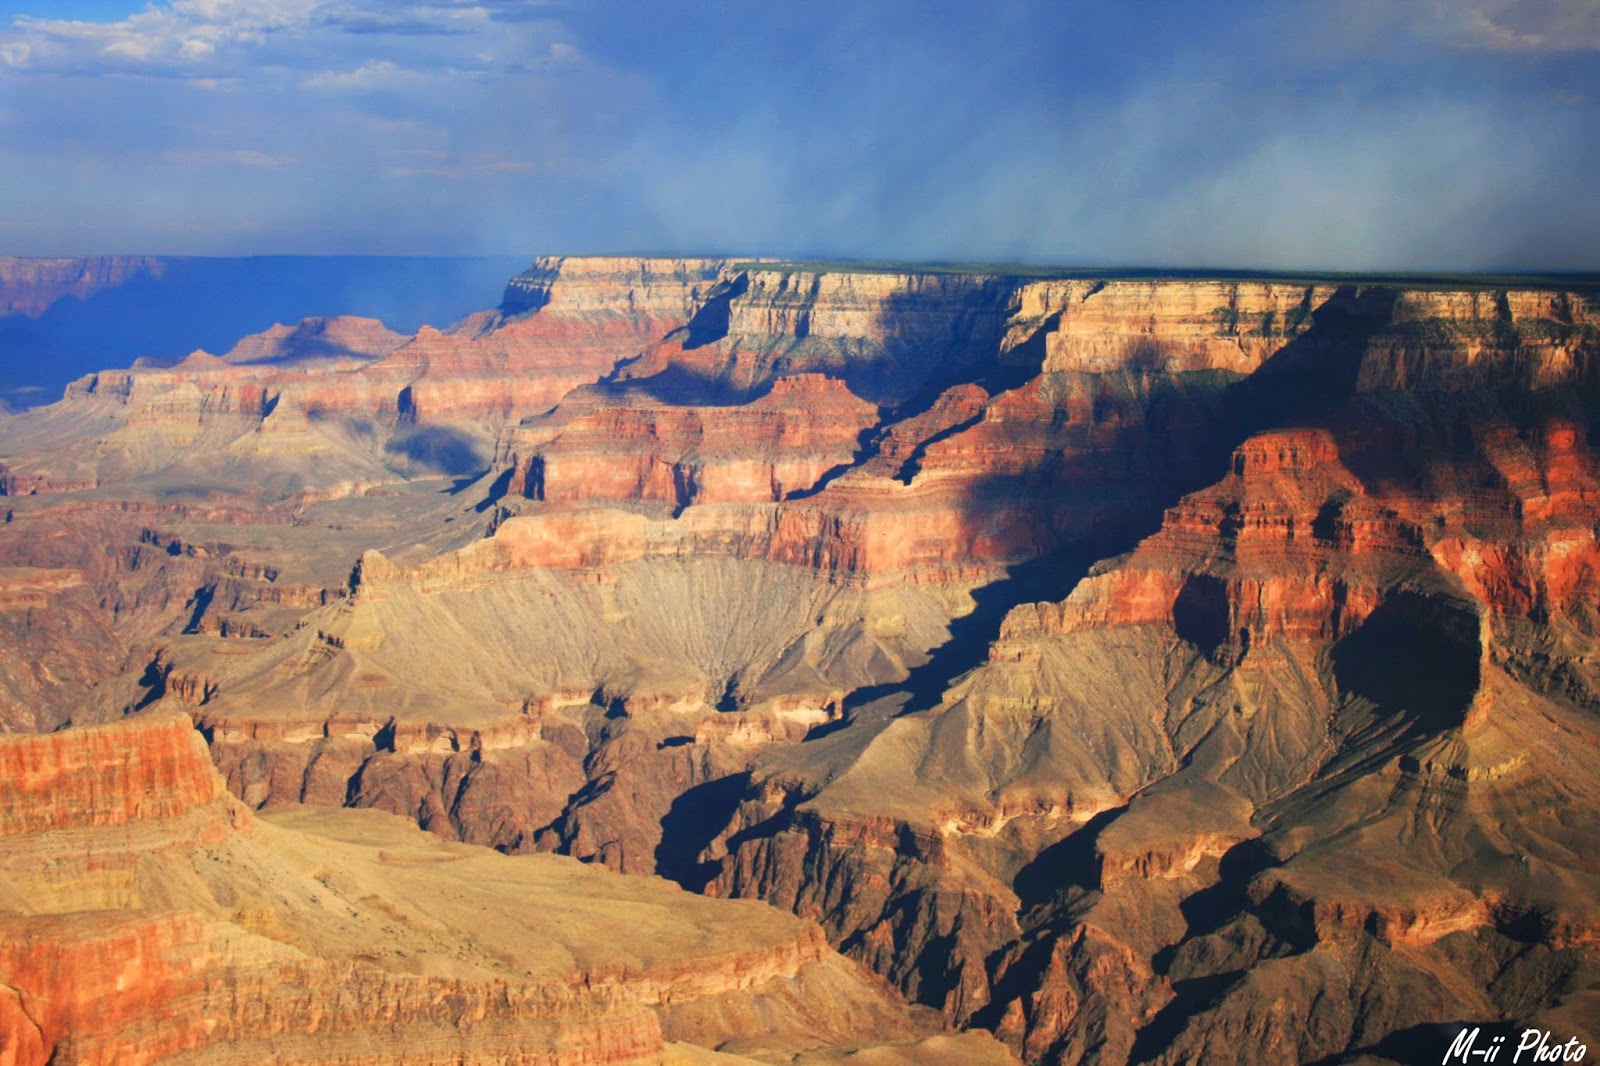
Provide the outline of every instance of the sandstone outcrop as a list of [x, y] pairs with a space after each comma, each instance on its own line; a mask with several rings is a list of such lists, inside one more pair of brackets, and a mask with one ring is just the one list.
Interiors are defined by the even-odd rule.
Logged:
[[[926, 1059], [915, 1048], [930, 1028], [859, 969], [831, 952], [817, 928], [757, 904], [708, 902], [658, 881], [624, 878], [557, 857], [510, 859], [470, 847], [442, 845], [387, 814], [290, 809], [261, 821], [228, 796], [187, 718], [160, 716], [42, 736], [0, 739], [5, 784], [0, 799], [0, 924], [6, 931], [0, 957], [6, 1060], [15, 1063], [231, 1060], [400, 1062], [431, 1061], [558, 1063], [662, 1062], [671, 1042], [769, 1057], [886, 1042], [901, 1043], [907, 1061], [938, 1061], [941, 1044], [933, 1039]], [[970, 1061], [1008, 1062], [1000, 1046], [975, 1036], [957, 1042]], [[627, 927], [626, 946], [607, 932]]]
[[288, 362], [302, 360], [330, 360], [347, 359], [353, 365], [387, 355], [406, 342], [407, 336], [387, 329], [380, 320], [355, 316], [307, 318], [292, 326], [277, 324], [262, 332], [242, 339], [220, 358], [224, 363], [235, 365]]
[[777, 502], [813, 489], [828, 471], [851, 464], [862, 433], [878, 424], [878, 409], [850, 392], [843, 382], [817, 373], [779, 377], [764, 396], [744, 404], [711, 408], [665, 404], [636, 394], [570, 396], [548, 417], [524, 421], [503, 438], [497, 464], [511, 469], [506, 491], [543, 501], [610, 500], [656, 500], [680, 509], [696, 504], [738, 502]]

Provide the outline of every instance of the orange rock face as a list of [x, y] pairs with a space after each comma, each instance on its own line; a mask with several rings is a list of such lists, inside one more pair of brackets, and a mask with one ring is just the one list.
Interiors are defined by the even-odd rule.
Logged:
[[826, 472], [853, 460], [859, 435], [878, 421], [877, 409], [849, 392], [842, 382], [816, 373], [777, 379], [767, 394], [746, 404], [714, 408], [689, 407], [655, 403], [635, 394], [612, 400], [603, 394], [566, 401], [553, 417], [521, 424], [502, 442], [500, 462], [512, 468], [507, 491], [544, 501], [613, 500], [657, 500], [681, 508], [697, 503], [776, 502], [813, 488]]
[[[111, 942], [161, 968], [177, 1005], [197, 1002], [184, 968], [223, 965], [234, 988], [349, 980], [357, 999], [289, 999], [265, 1030], [282, 1050], [315, 1038], [279, 1020], [309, 1010], [332, 1032], [372, 1032], [361, 996], [394, 1002], [396, 1032], [428, 1032], [446, 1058], [472, 1037], [498, 1054], [528, 1020], [513, 985], [549, 1007], [546, 1051], [580, 1031], [614, 1034], [571, 1055], [647, 1054], [714, 1017], [746, 971], [780, 1004], [819, 967], [841, 980], [820, 936], [956, 1026], [993, 1030], [1031, 1062], [1199, 1061], [1224, 1048], [1264, 1062], [1394, 1057], [1428, 1027], [1468, 1017], [1582, 1030], [1598, 962], [1594, 705], [1600, 700], [1600, 455], [1592, 440], [1600, 323], [1589, 291], [1414, 290], [1384, 286], [823, 271], [704, 260], [543, 259], [511, 283], [502, 307], [399, 343], [359, 323], [313, 322], [247, 339], [230, 356], [97, 374], [58, 406], [0, 422], [8, 523], [0, 532], [0, 617], [23, 665], [1, 674], [11, 729], [47, 729], [164, 705], [204, 729], [224, 791], [189, 800], [179, 777], [161, 789], [226, 850], [236, 834], [271, 837], [281, 804], [379, 808], [429, 831], [426, 847], [553, 851], [725, 897], [758, 898], [817, 923], [699, 965], [668, 959], [607, 969], [596, 954], [556, 986], [512, 974], [436, 973], [340, 948], [311, 905], [200, 902], [201, 925], [82, 926], [84, 968]], [[52, 751], [12, 755], [17, 782], [56, 758], [66, 769], [19, 787], [15, 815], [31, 837], [96, 829], [55, 822], [45, 793], [93, 808], [121, 770]], [[112, 882], [58, 868], [58, 899], [159, 898], [137, 863], [117, 859]], [[92, 1017], [40, 1013], [22, 992], [0, 993], [0, 1017], [30, 1017], [41, 1049]], [[328, 867], [326, 885], [390, 941], [416, 934]], [[262, 936], [314, 959], [228, 972], [238, 936]], [[118, 1016], [128, 1032], [189, 1032], [152, 999]], [[819, 1049], [897, 1022], [880, 1013], [781, 1046]], [[262, 812], [256, 829], [217, 826], [230, 797]], [[107, 817], [135, 834], [142, 807], [112, 800]], [[310, 922], [304, 944], [273, 923]]]
[[[0, 1009], [7, 1062], [157, 1062], [187, 1052], [278, 1061], [589, 1063], [661, 1062], [667, 1038], [688, 1043], [742, 1039], [806, 1049], [870, 1037], [905, 1040], [928, 1034], [903, 1008], [830, 950], [817, 929], [760, 906], [698, 900], [655, 882], [630, 882], [556, 858], [512, 860], [474, 849], [449, 851], [389, 816], [292, 816], [277, 825], [259, 825], [226, 794], [199, 738], [185, 718], [159, 717], [44, 736], [0, 739], [0, 852], [6, 901], [0, 924]], [[520, 906], [559, 915], [544, 937], [491, 949], [479, 945], [472, 927]], [[454, 862], [474, 866], [493, 888], [452, 912], [436, 872]], [[632, 948], [616, 962], [606, 960], [605, 931], [582, 926], [608, 906], [647, 918], [631, 923]], [[793, 984], [805, 995], [845, 997], [854, 1004], [820, 1011], [786, 991]], [[991, 1041], [969, 1045], [978, 1062], [1007, 1058]]]
[[175, 818], [213, 802], [222, 794], [212, 768], [198, 755], [189, 733], [170, 723], [163, 731], [133, 726], [10, 738], [0, 749], [0, 767], [10, 783], [5, 794], [6, 805], [0, 809], [0, 823], [8, 836], [45, 831], [120, 825], [133, 821], [158, 821]]
[[[1244, 648], [1280, 637], [1337, 640], [1352, 631], [1376, 605], [1377, 590], [1366, 586], [1371, 578], [1425, 557], [1421, 530], [1366, 497], [1360, 482], [1340, 463], [1336, 440], [1325, 430], [1267, 432], [1249, 439], [1234, 452], [1228, 477], [1209, 489], [1191, 495], [1167, 513], [1161, 533], [1143, 543], [1133, 558], [1121, 566], [1090, 577], [1062, 604], [1034, 604], [1007, 621], [1001, 637], [1156, 623], [1209, 629], [1203, 638], [1213, 647], [1226, 643]], [[1216, 559], [1218, 574], [1188, 570], [1195, 562]], [[1007, 649], [1002, 639], [991, 654], [1003, 657]]]

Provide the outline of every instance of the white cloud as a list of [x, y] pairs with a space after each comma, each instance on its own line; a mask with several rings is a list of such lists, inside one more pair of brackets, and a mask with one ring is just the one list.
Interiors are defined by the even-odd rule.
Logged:
[[[11, 117], [0, 140], [0, 240], [14, 250], [48, 251], [50, 229], [61, 238], [53, 247], [85, 245], [68, 231], [74, 219], [90, 221], [103, 249], [139, 248], [207, 253], [347, 249], [476, 249], [478, 204], [457, 201], [463, 181], [508, 213], [542, 201], [534, 188], [568, 180], [573, 160], [606, 159], [649, 103], [638, 78], [589, 59], [567, 28], [521, 0], [513, 17], [471, 0], [155, 0], [145, 10], [118, 20], [97, 22], [23, 17], [0, 23], [0, 97]], [[54, 220], [49, 229], [31, 229], [25, 223], [40, 215]]]
[[1535, 53], [1582, 52], [1600, 51], [1600, 3], [1592, 0], [1434, 0], [1432, 14], [1446, 29], [1447, 34], [1463, 46], [1493, 51]]
[[227, 153], [228, 160], [242, 166], [276, 169], [286, 167], [293, 161], [254, 150], [235, 150]]
[[[490, 66], [531, 54], [522, 47], [544, 32], [539, 23], [496, 24], [489, 9], [470, 3], [386, 3], [382, 0], [167, 0], [115, 22], [96, 22], [19, 16], [0, 35], [0, 58], [11, 68], [38, 73], [89, 75], [100, 73], [194, 76], [245, 66], [262, 72], [278, 68], [337, 73], [391, 67], [471, 69], [475, 65]], [[575, 59], [568, 47], [539, 39], [537, 50], [568, 63]]]
[[149, 60], [155, 52], [158, 43], [146, 38], [127, 38], [112, 42], [101, 50], [100, 55], [105, 57], [130, 60], [140, 62]]
[[317, 90], [368, 90], [398, 83], [403, 72], [397, 64], [389, 60], [376, 60], [363, 64], [355, 69], [344, 71], [321, 71], [307, 76], [299, 83], [302, 88]]

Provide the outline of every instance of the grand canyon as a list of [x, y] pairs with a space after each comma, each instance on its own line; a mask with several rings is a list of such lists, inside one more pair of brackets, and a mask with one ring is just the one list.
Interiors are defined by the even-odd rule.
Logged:
[[[204, 350], [156, 351], [76, 377], [58, 401], [0, 416], [0, 1064], [136, 1063], [1335, 1063], [1438, 1062], [1467, 1027], [1596, 1046], [1600, 1025], [1600, 287], [1592, 276], [1288, 276], [689, 258], [541, 257], [466, 316], [404, 332], [327, 306]], [[19, 319], [163, 272], [159, 260], [0, 261], [0, 306]]]

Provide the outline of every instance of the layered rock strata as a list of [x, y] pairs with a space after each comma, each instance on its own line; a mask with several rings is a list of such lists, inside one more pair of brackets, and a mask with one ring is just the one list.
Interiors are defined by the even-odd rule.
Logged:
[[[984, 666], [948, 689], [938, 707], [906, 716], [873, 707], [823, 743], [768, 754], [724, 838], [705, 853], [718, 893], [760, 896], [823, 921], [835, 939], [922, 1000], [996, 1029], [1031, 1061], [1311, 1061], [1344, 1054], [1395, 1055], [1417, 1034], [1464, 1017], [1592, 1031], [1597, 934], [1596, 868], [1580, 841], [1596, 831], [1596, 793], [1579, 766], [1596, 748], [1589, 664], [1596, 627], [1594, 454], [1583, 440], [1595, 346], [1592, 329], [1506, 317], [1509, 303], [1408, 295], [1378, 313], [1345, 296], [1346, 328], [1364, 343], [1260, 371], [1234, 392], [1254, 424], [1288, 423], [1252, 434], [1235, 449], [1216, 485], [1185, 496], [1131, 555], [1101, 563], [1062, 602], [1020, 606], [1008, 616]], [[1489, 323], [1440, 324], [1439, 310], [1499, 306]], [[1562, 300], [1526, 301], [1581, 320]]]
[[[125, 653], [94, 714], [165, 701], [200, 724], [230, 791], [255, 808], [296, 802], [383, 808], [450, 840], [573, 855], [728, 896], [755, 896], [820, 922], [831, 942], [955, 1023], [993, 1028], [1030, 1062], [1399, 1059], [1438, 1024], [1470, 1017], [1590, 1032], [1595, 995], [1593, 724], [1596, 591], [1595, 304], [1584, 292], [811, 271], [769, 263], [543, 260], [510, 287], [503, 307], [378, 355], [136, 368], [0, 435], [14, 520], [0, 539], [10, 564], [85, 578], [17, 595], [81, 596]], [[149, 552], [93, 568], [76, 555], [115, 506]], [[23, 612], [17, 641], [42, 638], [42, 621]], [[183, 598], [161, 604], [159, 580], [183, 584]]]
[[[817, 929], [757, 904], [717, 904], [651, 880], [627, 879], [556, 857], [508, 859], [465, 846], [445, 846], [385, 814], [294, 809], [260, 821], [229, 796], [186, 718], [159, 716], [122, 724], [0, 740], [0, 852], [6, 857], [1, 878], [0, 1008], [10, 1062], [279, 1061], [601, 1063], [687, 1061], [693, 1045], [788, 1059], [837, 1045], [897, 1041], [908, 1061], [918, 1061], [927, 1025], [854, 966], [830, 952]], [[1008, 1061], [995, 1043], [969, 1035], [958, 1046], [975, 1061]], [[926, 1061], [937, 1061], [952, 1038], [934, 1040]], [[625, 948], [606, 931], [621, 925], [630, 930]]]
[[570, 261], [544, 260], [508, 288], [506, 310], [472, 315], [443, 332], [430, 326], [406, 340], [368, 320], [314, 319], [246, 339], [220, 360], [198, 352], [173, 368], [144, 367], [93, 374], [72, 385], [62, 405], [26, 415], [5, 433], [35, 459], [25, 471], [11, 465], [12, 478], [34, 490], [121, 482], [167, 471], [169, 480], [263, 483], [274, 496], [306, 490], [345, 495], [411, 473], [468, 473], [488, 463], [496, 431], [508, 421], [548, 409], [575, 386], [594, 381], [684, 323], [696, 297], [721, 267], [716, 261]]

